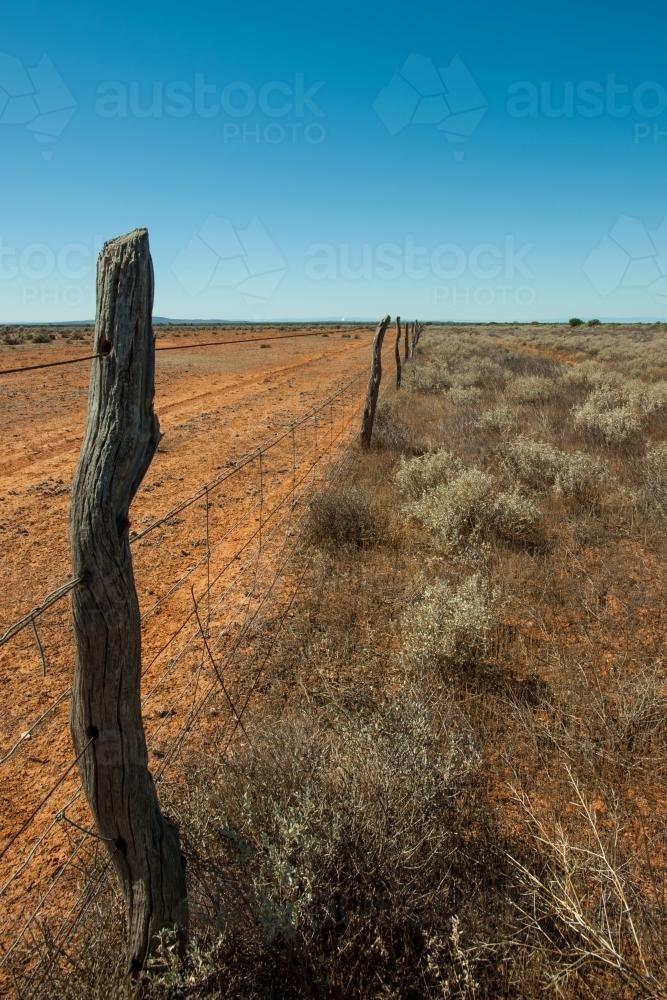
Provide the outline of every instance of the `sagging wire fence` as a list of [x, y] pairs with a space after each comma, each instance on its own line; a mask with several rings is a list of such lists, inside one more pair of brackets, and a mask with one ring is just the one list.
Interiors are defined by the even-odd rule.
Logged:
[[[271, 653], [286, 624], [306, 568], [297, 558], [305, 540], [310, 496], [343, 476], [349, 457], [348, 443], [358, 430], [368, 373], [365, 366], [266, 444], [244, 456], [156, 520], [130, 536], [141, 615], [142, 671], [142, 713], [151, 770], [157, 787], [168, 777], [174, 785], [185, 779], [180, 767], [183, 751], [190, 745], [204, 746], [214, 732], [216, 753], [228, 755], [236, 742], [247, 741], [246, 716], [258, 703], [270, 679]], [[0, 635], [0, 665], [39, 660], [43, 671], [62, 680], [63, 686], [26, 727], [24, 719], [0, 756], [3, 793], [11, 802], [16, 822], [0, 844], [0, 978], [13, 979], [19, 996], [29, 996], [46, 977], [55, 958], [71, 944], [84, 917], [113, 868], [102, 836], [96, 828], [76, 770], [94, 736], [74, 755], [69, 738], [67, 712], [71, 696], [70, 674], [76, 653], [68, 597], [81, 581], [76, 577], [60, 586]], [[145, 582], [162, 580], [159, 594]]]
[[[135, 571], [142, 607], [143, 711], [152, 763], [159, 778], [173, 759], [176, 745], [204, 710], [198, 701], [204, 677], [208, 678], [203, 699], [211, 699], [218, 688], [238, 725], [250, 699], [239, 678], [233, 679], [234, 691], [225, 695], [225, 665], [248, 635], [277, 585], [277, 577], [268, 575], [271, 565], [286, 569], [284, 554], [298, 544], [308, 494], [322, 485], [330, 463], [356, 430], [366, 372], [360, 371], [274, 440], [240, 461], [236, 466], [133, 538]], [[67, 708], [71, 692], [68, 684], [13, 742], [0, 759], [0, 767], [11, 762], [11, 773], [3, 777], [6, 795], [17, 773], [16, 798], [24, 806], [26, 817], [0, 848], [0, 904], [4, 913], [0, 969], [22, 941], [32, 921], [45, 910], [68, 867], [81, 851], [81, 841], [67, 854], [65, 820], [89, 827], [92, 823], [77, 783], [67, 729]], [[15, 660], [35, 656], [33, 624], [40, 629], [51, 673], [68, 677], [74, 655], [67, 597], [75, 582], [61, 587], [4, 634], [0, 656]], [[154, 579], [166, 550], [181, 554], [161, 594], [142, 592], [142, 580]], [[50, 885], [39, 886], [37, 904], [31, 912], [25, 884], [33, 882], [46, 854], [57, 860]], [[53, 760], [69, 760], [54, 779]], [[40, 788], [48, 773], [41, 795], [30, 794]]]
[[[362, 369], [277, 439], [242, 460], [222, 481], [199, 492], [198, 500], [179, 505], [179, 513], [161, 519], [134, 539], [134, 564], [143, 607], [142, 634], [144, 653], [142, 706], [152, 769], [158, 785], [171, 775], [177, 781], [180, 754], [189, 743], [205, 744], [208, 730], [217, 731], [216, 753], [228, 754], [235, 739], [245, 739], [244, 719], [270, 673], [271, 652], [285, 626], [302, 577], [291, 579], [294, 558], [304, 541], [309, 496], [343, 478], [349, 458], [348, 444], [357, 435], [367, 372]], [[13, 745], [3, 762], [22, 755], [21, 782], [27, 814], [20, 828], [0, 848], [0, 903], [3, 913], [0, 971], [35, 962], [19, 994], [29, 996], [37, 978], [47, 975], [54, 950], [67, 948], [101, 885], [111, 873], [111, 864], [97, 837], [72, 759], [67, 722], [70, 687], [66, 687]], [[58, 644], [46, 644], [51, 670], [67, 676], [74, 654], [65, 589], [61, 588], [58, 612], [48, 623], [48, 633], [61, 633]], [[160, 595], [142, 593], [142, 580], [154, 578], [156, 562], [164, 551], [188, 552], [199, 547], [202, 554], [172, 575]], [[30, 810], [30, 771], [38, 779], [53, 759], [53, 747], [58, 746], [57, 761], [68, 761], [58, 774], [48, 767], [51, 782]], [[28, 625], [13, 635], [19, 654], [35, 656]], [[232, 669], [236, 660], [243, 662], [243, 672]], [[49, 948], [45, 948], [45, 927], [49, 925]], [[269, 619], [271, 640], [265, 641]]]

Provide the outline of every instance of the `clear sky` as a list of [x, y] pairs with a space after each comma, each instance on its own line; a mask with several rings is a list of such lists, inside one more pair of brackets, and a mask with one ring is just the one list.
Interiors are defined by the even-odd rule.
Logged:
[[667, 310], [667, 8], [656, 0], [566, 0], [558, 4], [480, 0], [475, 4], [394, 0], [292, 4], [117, 0], [110, 4], [26, 0], [4, 6], [0, 42], [0, 322], [61, 321], [93, 317], [95, 257], [103, 241], [139, 225], [149, 228], [156, 278], [155, 314], [168, 317], [242, 319], [376, 317], [386, 312], [421, 319], [657, 318]]

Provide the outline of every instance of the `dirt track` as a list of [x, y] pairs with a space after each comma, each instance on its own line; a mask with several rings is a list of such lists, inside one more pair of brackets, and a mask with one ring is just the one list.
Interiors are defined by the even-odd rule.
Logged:
[[[371, 329], [328, 328], [314, 337], [203, 348], [196, 341], [212, 339], [210, 331], [200, 337], [182, 333], [158, 339], [159, 348], [192, 343], [188, 349], [158, 352], [155, 407], [164, 437], [131, 511], [133, 530], [140, 531], [260, 444], [267, 441], [368, 364]], [[0, 563], [4, 588], [0, 605], [0, 633], [68, 577], [67, 515], [70, 484], [83, 433], [90, 362], [17, 375], [0, 377], [0, 422], [3, 446], [0, 455]], [[68, 601], [40, 619], [40, 637], [45, 651], [46, 675], [31, 628], [0, 651], [0, 681], [4, 695], [0, 711], [0, 761], [33, 721], [69, 688], [72, 665], [71, 636], [66, 636]], [[68, 701], [66, 695], [47, 719], [0, 768], [0, 852], [73, 757], [67, 725]], [[175, 531], [168, 546], [149, 538], [134, 551], [143, 610], [175, 580], [197, 553], [203, 526], [190, 523]], [[0, 890], [38, 835], [53, 820], [56, 804], [78, 785], [74, 772], [32, 824], [21, 850], [21, 837], [0, 862]], [[56, 343], [46, 346], [0, 347], [0, 368], [58, 360], [87, 353], [87, 346]], [[61, 865], [72, 843], [63, 834], [41, 853], [27, 871], [33, 891]], [[144, 641], [144, 658], [152, 656], [184, 607], [167, 603]], [[11, 942], [21, 913], [29, 913], [20, 879], [0, 903], [10, 920], [7, 937]], [[166, 681], [151, 716], [159, 720], [176, 702]], [[227, 522], [232, 493], [217, 504], [220, 528]], [[248, 479], [240, 487], [239, 499], [257, 494], [256, 484]], [[248, 337], [248, 332], [223, 330], [216, 335], [223, 339]], [[85, 811], [70, 814], [85, 823]], [[285, 332], [266, 329], [267, 338]]]

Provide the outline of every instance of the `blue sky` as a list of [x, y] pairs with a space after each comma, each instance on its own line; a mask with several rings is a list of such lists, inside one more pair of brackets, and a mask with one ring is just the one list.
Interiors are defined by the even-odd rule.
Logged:
[[664, 315], [667, 304], [667, 66], [663, 55], [667, 12], [654, 1], [566, 2], [551, 10], [533, 2], [460, 4], [387, 2], [283, 5], [162, 2], [69, 3], [66, 11], [43, 0], [26, 0], [3, 11], [0, 65], [0, 191], [0, 322], [62, 321], [93, 316], [95, 257], [103, 240], [143, 224], [149, 228], [156, 275], [155, 314], [172, 317], [241, 319], [375, 317], [385, 312], [424, 319], [521, 320], [585, 317], [650, 319]]

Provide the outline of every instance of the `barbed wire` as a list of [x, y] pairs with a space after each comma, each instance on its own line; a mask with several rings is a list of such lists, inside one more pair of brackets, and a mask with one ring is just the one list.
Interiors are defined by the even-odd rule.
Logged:
[[[322, 460], [324, 456], [330, 447], [330, 445], [322, 451], [315, 447], [312, 451], [316, 453], [315, 461], [309, 463], [304, 473], [297, 480], [294, 475], [294, 469], [291, 470], [292, 474], [290, 483], [285, 495], [274, 505], [269, 510], [264, 512], [262, 522], [262, 528], [265, 538], [265, 545], [270, 539], [271, 535], [267, 536], [267, 526], [281, 509], [285, 507], [290, 500], [294, 497], [295, 492], [312, 473], [312, 471]], [[16, 834], [17, 837], [21, 835], [39, 810], [51, 796], [58, 786], [55, 784], [43, 798], [31, 815], [19, 829]], [[67, 691], [61, 693], [52, 706], [49, 707], [36, 721], [33, 725], [37, 724], [65, 698], [69, 692]], [[314, 408], [309, 415], [312, 417], [319, 412], [332, 400], [340, 397], [342, 391], [340, 388], [336, 393], [332, 394], [325, 403]], [[215, 580], [211, 581], [206, 593], [199, 598], [200, 601], [210, 593], [210, 587], [220, 579], [230, 564], [234, 562], [233, 556], [225, 565], [220, 573], [216, 576]], [[260, 529], [256, 528], [252, 533], [250, 538], [244, 544], [243, 548], [246, 548], [258, 537]], [[11, 841], [6, 844], [2, 854], [6, 853], [15, 841], [15, 837]], [[60, 778], [59, 783], [63, 780], [72, 768], [73, 763]], [[276, 531], [288, 515], [290, 511], [287, 511], [284, 518], [279, 521], [276, 527]], [[350, 379], [346, 384], [347, 387], [354, 384], [357, 379]], [[21, 741], [17, 741], [17, 744], [10, 750], [10, 754], [7, 757], [13, 753]], [[293, 430], [291, 429], [280, 437], [284, 439]], [[252, 511], [256, 508], [256, 504], [247, 515], [246, 520], [252, 515]], [[31, 614], [37, 614], [40, 609], [34, 609]], [[58, 595], [56, 594], [51, 597], [52, 602]], [[297, 423], [304, 423], [303, 419]], [[214, 610], [213, 605], [210, 610]], [[238, 549], [235, 555], [238, 555]]]
[[[232, 647], [228, 652], [220, 668], [221, 670], [229, 666], [232, 658], [238, 650], [250, 626], [254, 622], [273, 591], [278, 581], [283, 575], [285, 567], [290, 564], [294, 554], [303, 541], [306, 525], [306, 511], [304, 511], [300, 519], [301, 528], [287, 557], [279, 564], [260, 604], [250, 619], [247, 618], [239, 632]], [[215, 690], [216, 685], [213, 683], [202, 700], [192, 719], [189, 719], [181, 731], [184, 737], [191, 727], [192, 723], [201, 713]], [[261, 676], [261, 672], [257, 676], [246, 697], [240, 715], [241, 720]], [[263, 662], [265, 664], [270, 654], [267, 654]], [[334, 446], [331, 442], [327, 450]], [[283, 621], [288, 611], [283, 614]], [[168, 759], [173, 755], [167, 755]], [[294, 602], [292, 598], [290, 605]], [[298, 592], [298, 587], [294, 595]]]
[[66, 691], [62, 692], [50, 706], [32, 723], [28, 729], [23, 732], [10, 749], [0, 760], [0, 765], [4, 764], [11, 758], [24, 742], [30, 739], [32, 733], [39, 724], [52, 712], [61, 704], [70, 693], [69, 687]]
[[[240, 459], [225, 472], [203, 484], [197, 491], [143, 528], [139, 531], [130, 533], [129, 544], [134, 544], [190, 507], [209, 493], [213, 492], [242, 469], [286, 439], [296, 429], [305, 423], [328, 405], [361, 377], [361, 373], [357, 372], [353, 377], [342, 385], [332, 395], [309, 410], [294, 421], [282, 432]], [[59, 600], [66, 596], [82, 582], [82, 578], [76, 578], [62, 584], [44, 598], [41, 603], [29, 611], [7, 628], [0, 638], [0, 649], [20, 631], [29, 626], [46, 610]]]
[[62, 584], [44, 598], [41, 603], [29, 611], [7, 628], [5, 632], [0, 636], [0, 648], [21, 631], [47, 610], [51, 606], [71, 592], [82, 580], [79, 576]]
[[[313, 408], [296, 421], [284, 432], [263, 447], [265, 452], [294, 433], [295, 428], [304, 424], [341, 397], [343, 393], [358, 381], [359, 376], [355, 375], [322, 402]], [[42, 604], [27, 614], [8, 630], [6, 642], [22, 627], [25, 627], [54, 602], [69, 592], [76, 585], [76, 581], [72, 581], [51, 594]], [[145, 614], [144, 619], [178, 589], [194, 572], [209, 560], [208, 552], [204, 557], [182, 576]], [[212, 582], [216, 582], [252, 543], [261, 531], [257, 528], [240, 548], [235, 551]], [[32, 724], [26, 732], [31, 732], [70, 692], [69, 687], [59, 695], [53, 705]], [[26, 739], [26, 733], [24, 733], [0, 762], [1, 765], [16, 752]], [[187, 617], [168, 641], [158, 652], [151, 663], [162, 654], [171, 642], [180, 632], [187, 622]], [[238, 527], [252, 516], [252, 511], [258, 509], [256, 504], [251, 510], [241, 517], [233, 527]], [[294, 467], [291, 489], [292, 493], [300, 485], [304, 477], [297, 482], [295, 478]], [[264, 524], [274, 515], [275, 510], [271, 510], [264, 517]], [[257, 449], [249, 456], [250, 460], [254, 459], [262, 449]], [[195, 498], [207, 495], [200, 489]], [[278, 509], [283, 506], [287, 498], [287, 494], [280, 503]], [[188, 504], [193, 503], [194, 499], [190, 497]], [[244, 462], [244, 467], [249, 463]], [[214, 551], [218, 544], [210, 552]], [[168, 517], [173, 516], [173, 512]]]
[[[93, 882], [89, 884], [83, 896], [71, 906], [55, 933], [49, 932], [49, 950], [44, 959], [33, 971], [25, 985], [26, 992], [34, 982], [36, 988], [44, 983], [54, 965], [72, 939], [87, 911], [108, 879], [111, 869], [111, 859], [107, 858]], [[225, 753], [241, 723], [252, 696], [257, 687], [278, 637], [281, 633], [312, 558], [312, 554], [302, 567], [289, 599], [277, 624], [272, 620], [274, 626], [270, 645], [264, 656], [243, 705], [240, 715], [228, 739]], [[78, 857], [86, 840], [90, 838], [90, 831], [85, 831], [69, 857], [63, 865], [33, 912], [24, 923], [18, 938], [0, 964], [4, 965], [6, 960], [14, 951], [27, 932], [32, 927], [58, 882], [64, 877], [67, 869]], [[210, 689], [197, 707], [194, 701], [186, 722], [156, 778], [156, 785], [163, 779], [169, 766], [192, 730], [193, 725], [208, 701], [212, 693]], [[262, 607], [271, 596], [276, 583], [282, 576], [286, 567], [291, 564], [295, 551], [303, 541], [301, 532], [275, 573], [274, 578], [265, 596]], [[261, 605], [252, 618], [257, 618], [262, 609]], [[20, 996], [31, 995], [22, 990]], [[72, 919], [75, 910], [77, 915]]]
[[[227, 346], [242, 346], [250, 343], [297, 339], [308, 337], [322, 337], [328, 335], [326, 330], [311, 331], [284, 335], [271, 335], [239, 339], [232, 339], [174, 345], [164, 345], [156, 344], [155, 351], [160, 352], [190, 349], [198, 349]], [[106, 354], [96, 353], [74, 358], [4, 369], [0, 369], [0, 376], [12, 375], [81, 363], [110, 356], [108, 352]], [[358, 326], [365, 326], [361, 322]]]
[[[84, 835], [75, 846], [69, 857], [60, 867], [50, 886], [40, 899], [36, 908], [24, 922], [19, 935], [3, 958], [0, 965], [4, 965], [6, 961], [14, 951], [44, 906], [48, 897], [55, 888], [56, 884], [61, 880], [69, 866], [77, 857], [86, 838], [95, 835], [93, 831], [83, 831]], [[207, 703], [218, 684], [217, 679], [197, 706], [196, 699], [196, 693], [184, 725], [176, 734], [156, 781], [161, 780], [169, 764], [190, 732], [194, 723]], [[286, 566], [290, 564], [294, 552], [303, 539], [301, 531], [287, 554], [275, 571], [273, 579], [260, 605], [246, 622], [246, 626], [238, 637], [233, 648], [229, 652], [226, 658], [228, 662], [237, 650], [249, 627], [258, 617], [271, 596], [278, 580], [282, 577]], [[255, 678], [250, 691], [246, 697], [242, 709], [244, 715], [251, 696], [256, 688], [263, 668], [267, 661], [274, 644], [283, 626], [290, 608], [298, 592], [300, 582], [305, 572], [304, 568], [295, 587], [277, 628], [273, 633], [274, 637], [270, 648], [267, 652], [262, 662], [262, 666]], [[64, 812], [81, 793], [80, 788], [69, 800], [63, 809], [59, 810], [54, 821], [40, 839], [39, 843], [43, 842], [47, 834], [59, 820], [63, 818]], [[71, 926], [70, 934], [65, 940], [69, 940], [92, 897], [89, 897], [84, 903], [79, 912], [77, 919]], [[234, 734], [242, 723], [242, 715], [238, 715], [228, 745]], [[336, 440], [341, 437], [342, 433], [329, 443], [325, 451], [331, 449]], [[66, 818], [76, 829], [83, 830], [79, 825]], [[37, 844], [30, 855], [34, 856]], [[65, 927], [68, 917], [60, 927]], [[17, 872], [11, 882], [21, 873]], [[285, 538], [283, 550], [288, 542]], [[301, 517], [302, 523], [305, 518], [305, 514]], [[325, 457], [321, 455], [318, 461]], [[25, 869], [25, 862], [21, 869]], [[316, 461], [311, 467], [315, 467]], [[108, 864], [105, 870], [109, 868]]]
[[[293, 422], [271, 441], [243, 457], [234, 467], [197, 490], [195, 494], [131, 537], [131, 545], [201, 499], [206, 499], [206, 554], [176, 580], [143, 616], [142, 623], [163, 603], [181, 589], [196, 571], [206, 567], [206, 586], [198, 598], [192, 585], [194, 611], [190, 610], [165, 646], [153, 657], [148, 670], [194, 617], [197, 625], [185, 645], [167, 665], [142, 700], [144, 705], [165, 676], [197, 641], [202, 641], [201, 664], [195, 678], [180, 692], [179, 701], [188, 689], [194, 687], [189, 709], [181, 726], [170, 738], [155, 776], [156, 783], [160, 782], [192, 732], [194, 724], [216, 691], [223, 693], [230, 712], [230, 732], [226, 749], [232, 742], [251, 703], [294, 602], [308, 566], [303, 565], [281, 615], [272, 620], [271, 642], [261, 657], [258, 650], [252, 661], [260, 660], [259, 669], [254, 673], [248, 690], [231, 694], [223, 676], [271, 598], [305, 537], [307, 508], [294, 515], [295, 495], [344, 438], [359, 407], [353, 408], [338, 433], [334, 433], [334, 407], [364, 376], [365, 370], [356, 373], [326, 398]], [[267, 511], [260, 477], [260, 501], [252, 505], [212, 546], [209, 534], [210, 492], [256, 461], [262, 478], [262, 457], [291, 437], [292, 466], [271, 474], [288, 473], [292, 482], [285, 487], [288, 475], [283, 475], [276, 490], [285, 492]], [[38, 916], [49, 897], [86, 842], [100, 836], [66, 816], [65, 811], [83, 794], [80, 787], [71, 795], [0, 890], [0, 899], [15, 883], [56, 828], [65, 821], [83, 835], [61, 865], [33, 911], [22, 924], [22, 930], [0, 962], [3, 967]], [[269, 583], [265, 583], [256, 608], [249, 609], [256, 590], [250, 588], [242, 624], [237, 629], [228, 649], [222, 655], [221, 647], [229, 637], [228, 629], [216, 626], [217, 642], [209, 643], [207, 633], [213, 616], [244, 571], [254, 573], [256, 583], [262, 556], [272, 559], [275, 569]], [[211, 555], [255, 514], [259, 508], [259, 524], [232, 557], [226, 560], [220, 571], [211, 577]], [[62, 585], [6, 630], [0, 640], [0, 648], [81, 582], [74, 579]], [[0, 853], [0, 860], [24, 833], [91, 744], [92, 739], [47, 792]], [[211, 601], [212, 591], [238, 558], [255, 543], [259, 544], [257, 558], [234, 574], [234, 581], [223, 588], [223, 596]], [[296, 430], [312, 420], [318, 436], [314, 447], [297, 461]], [[207, 657], [214, 669], [215, 679], [199, 694], [201, 676]], [[62, 941], [69, 942], [93, 897], [88, 896]], [[277, 551], [268, 552], [284, 523], [293, 521]], [[71, 692], [67, 688], [33, 725], [39, 725]], [[154, 749], [156, 738], [170, 719], [164, 718], [151, 734], [146, 744]], [[0, 762], [7, 761], [26, 740], [24, 733]], [[75, 909], [75, 903], [53, 938], [58, 941]], [[330, 477], [343, 466], [341, 460], [328, 468]], [[320, 448], [321, 434], [329, 432], [329, 442]], [[329, 407], [328, 424], [317, 419]], [[108, 874], [110, 863], [102, 869]], [[205, 617], [199, 612], [205, 606]]]
[[76, 358], [37, 364], [4, 369], [0, 369], [0, 376], [12, 375], [46, 369], [81, 363], [103, 357], [103, 355], [97, 353], [92, 355], [80, 356]]
[[[291, 424], [289, 428], [253, 452], [225, 476], [224, 482], [241, 469], [246, 467], [262, 453], [267, 453], [278, 444], [294, 434], [295, 430], [314, 418], [335, 401], [339, 399], [359, 381], [360, 376], [358, 372], [334, 392]], [[210, 559], [210, 555], [235, 530], [248, 520], [259, 505], [256, 504], [237, 521], [202, 559], [182, 575], [162, 597], [158, 599], [142, 618], [142, 622], [181, 587], [193, 573]], [[44, 601], [9, 628], [0, 641], [0, 646], [7, 642], [22, 629], [34, 622], [36, 618], [57, 601], [68, 594], [80, 581], [73, 580], [54, 591]], [[54, 703], [31, 724], [0, 761], [0, 765], [9, 760], [24, 743], [37, 725], [47, 717], [72, 691], [69, 687], [59, 694]], [[261, 529], [256, 529], [228, 559], [211, 583], [216, 583], [261, 533]], [[162, 521], [169, 520], [187, 506], [210, 494], [203, 487], [184, 504], [180, 504], [161, 519], [147, 528], [145, 533], [157, 526]], [[264, 526], [286, 502], [289, 496], [301, 483], [305, 477], [295, 480], [295, 469], [292, 469], [292, 480], [290, 489], [276, 508], [265, 513], [263, 519]], [[187, 617], [149, 663], [148, 668], [162, 654], [187, 623]], [[317, 452], [317, 443], [312, 451]]]
[[30, 825], [46, 803], [76, 765], [93, 741], [92, 736], [79, 753], [42, 798], [38, 804], [19, 828], [3, 847], [0, 851], [0, 861], [11, 847]]

